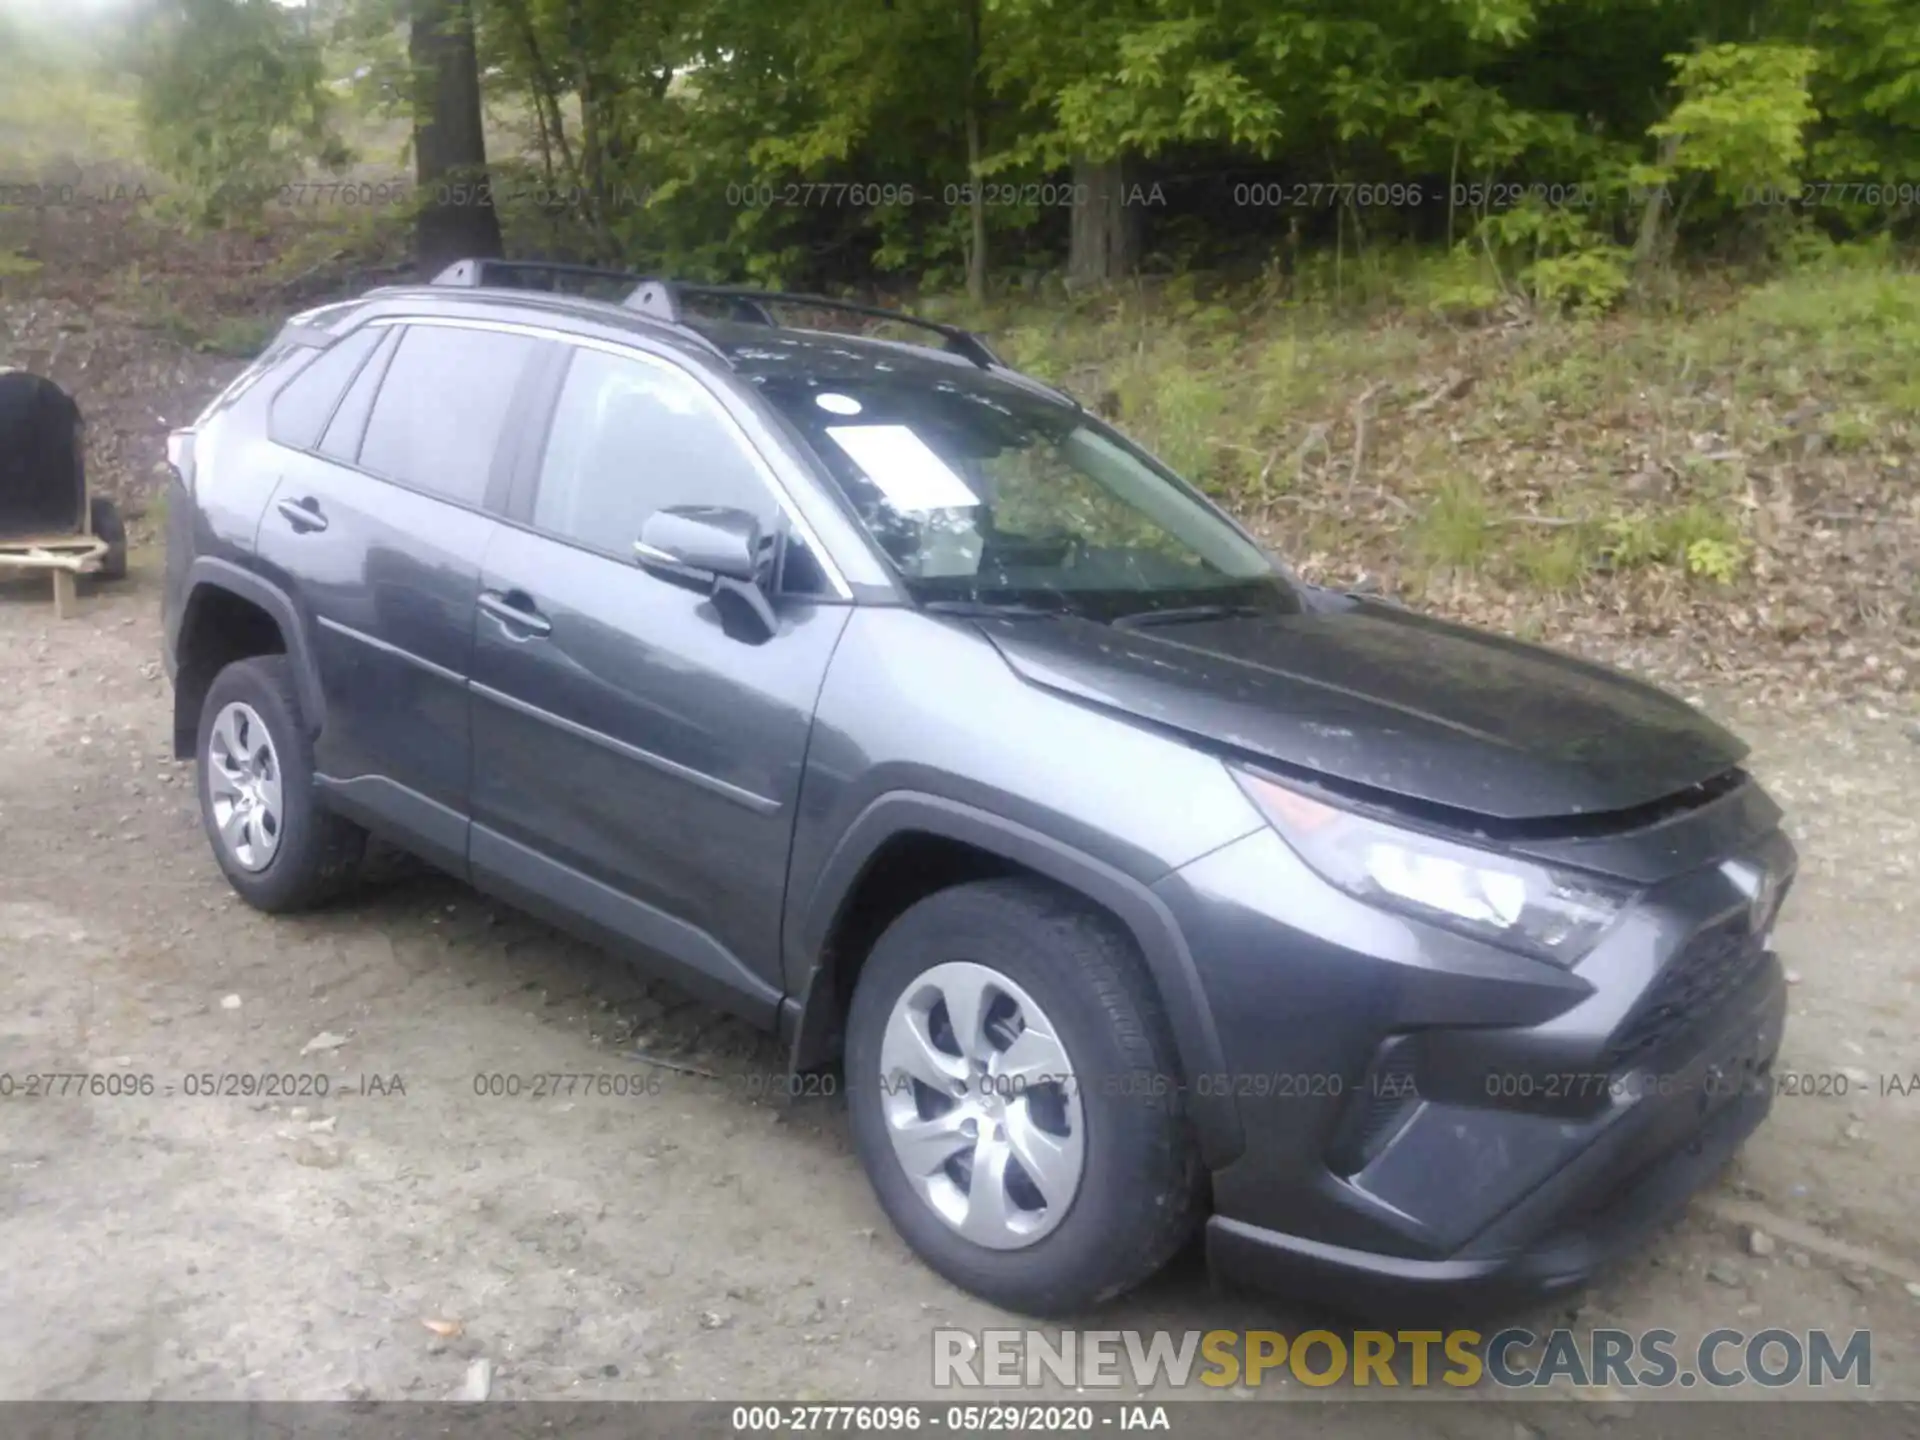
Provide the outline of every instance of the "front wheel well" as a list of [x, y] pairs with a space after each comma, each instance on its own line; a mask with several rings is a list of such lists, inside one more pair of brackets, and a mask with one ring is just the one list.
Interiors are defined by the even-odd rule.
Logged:
[[173, 740], [175, 758], [185, 759], [193, 757], [202, 705], [215, 677], [232, 662], [261, 655], [286, 653], [288, 647], [280, 626], [270, 612], [247, 598], [217, 585], [201, 585], [191, 596], [177, 643]]
[[925, 831], [905, 831], [889, 837], [869, 859], [839, 907], [820, 953], [819, 967], [807, 997], [793, 1058], [795, 1071], [813, 1070], [840, 1058], [847, 1014], [863, 967], [879, 937], [912, 906], [941, 891], [980, 880], [1020, 877], [1045, 885], [1073, 903], [1100, 914], [1126, 930], [1119, 917], [1087, 895], [1027, 865], [962, 840]]

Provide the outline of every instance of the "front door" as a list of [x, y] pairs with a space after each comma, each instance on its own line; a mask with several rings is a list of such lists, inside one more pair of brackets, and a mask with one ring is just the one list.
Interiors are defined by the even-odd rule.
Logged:
[[777, 634], [746, 630], [713, 599], [640, 569], [631, 549], [648, 514], [675, 504], [733, 505], [754, 511], [771, 533], [782, 519], [765, 463], [703, 384], [669, 360], [579, 346], [571, 352], [531, 491], [490, 541], [483, 563], [472, 675], [474, 768], [471, 864], [474, 879], [655, 957], [695, 994], [769, 1025], [780, 1001], [779, 933], [788, 853], [815, 701], [849, 611], [828, 597], [776, 593]]

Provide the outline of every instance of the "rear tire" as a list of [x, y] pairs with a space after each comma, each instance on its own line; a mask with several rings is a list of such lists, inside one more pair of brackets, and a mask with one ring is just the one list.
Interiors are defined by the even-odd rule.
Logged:
[[[1202, 1188], [1198, 1157], [1185, 1118], [1170, 1029], [1136, 947], [1118, 923], [1049, 885], [1024, 878], [959, 885], [918, 902], [881, 935], [861, 973], [848, 1020], [845, 1071], [854, 1142], [884, 1210], [915, 1253], [953, 1284], [1007, 1309], [1041, 1316], [1075, 1313], [1125, 1292], [1153, 1274], [1184, 1245], [1198, 1221]], [[988, 1075], [1064, 1073], [1066, 1084], [1025, 1081], [949, 1135], [973, 1095], [962, 1078], [941, 1089], [908, 1074], [969, 1074], [963, 1030], [986, 1036]], [[1001, 1191], [985, 1190], [985, 1214], [973, 1213], [979, 1175], [1006, 1177]], [[1072, 1157], [1076, 1174], [1070, 1198], [1057, 1205], [1047, 1191], [1065, 1194], [1063, 1154]], [[1018, 1166], [1023, 1151], [1053, 1176], [1046, 1186]], [[976, 1008], [983, 1024], [955, 1023], [949, 993], [961, 1011]], [[995, 1160], [988, 1144], [1012, 1147], [1013, 1161]], [[995, 1233], [994, 1217], [1011, 1212], [1016, 1219]], [[1038, 1068], [1023, 1061], [1040, 1054], [1056, 1057]]]
[[366, 845], [366, 831], [317, 804], [310, 737], [302, 721], [290, 663], [285, 655], [262, 655], [233, 662], [216, 674], [203, 703], [197, 736], [198, 786], [203, 822], [218, 863], [235, 891], [254, 908], [274, 914], [307, 909], [338, 896], [354, 882]]
[[93, 497], [89, 504], [89, 529], [94, 536], [106, 542], [107, 549], [100, 568], [96, 573], [103, 580], [120, 580], [126, 578], [128, 562], [127, 537], [124, 522], [115, 503], [107, 497]]

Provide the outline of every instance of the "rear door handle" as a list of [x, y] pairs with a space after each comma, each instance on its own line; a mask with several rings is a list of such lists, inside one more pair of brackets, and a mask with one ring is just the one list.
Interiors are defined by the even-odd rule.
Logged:
[[534, 608], [530, 598], [518, 591], [510, 592], [486, 591], [481, 594], [478, 601], [479, 607], [511, 630], [533, 636], [544, 636], [549, 634], [552, 628], [551, 622]]
[[325, 531], [328, 522], [315, 499], [308, 497], [300, 499], [287, 499], [279, 501], [277, 507], [279, 511], [292, 525], [296, 532]]

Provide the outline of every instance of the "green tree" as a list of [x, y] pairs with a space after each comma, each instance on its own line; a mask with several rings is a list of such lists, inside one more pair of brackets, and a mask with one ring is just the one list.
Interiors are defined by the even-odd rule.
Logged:
[[312, 163], [338, 168], [348, 157], [332, 123], [320, 48], [286, 9], [269, 0], [170, 0], [143, 16], [131, 48], [140, 58], [140, 113], [154, 165], [186, 189], [201, 220], [218, 225], [257, 214], [278, 189]]

